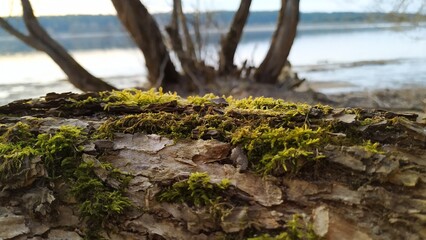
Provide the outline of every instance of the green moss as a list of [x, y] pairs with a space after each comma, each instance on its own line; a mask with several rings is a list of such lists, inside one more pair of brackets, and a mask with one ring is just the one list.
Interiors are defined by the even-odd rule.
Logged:
[[10, 179], [13, 175], [17, 174], [23, 170], [23, 165], [25, 160], [29, 158], [38, 154], [38, 151], [29, 146], [22, 147], [22, 146], [14, 144], [10, 144], [0, 143], [0, 180], [4, 181]]
[[124, 90], [120, 91], [113, 91], [108, 94], [104, 94], [103, 102], [106, 102], [105, 109], [109, 109], [112, 106], [120, 105], [135, 106], [143, 107], [152, 104], [158, 104], [165, 103], [173, 101], [177, 101], [181, 98], [175, 93], [164, 93], [161, 87], [158, 90], [152, 89], [148, 91], [144, 91], [133, 89]]
[[188, 96], [186, 100], [186, 103], [196, 105], [200, 105], [200, 106], [211, 103], [211, 100], [218, 98], [219, 97], [211, 93], [208, 93], [201, 97], [202, 96]]
[[154, 133], [175, 138], [187, 138], [191, 136], [192, 131], [198, 124], [198, 115], [194, 114], [180, 114], [167, 113], [161, 112], [163, 113], [145, 113], [133, 115], [127, 115], [119, 119], [113, 120], [108, 120], [100, 126], [96, 134], [98, 138], [111, 138], [113, 132], [131, 133], [140, 132], [145, 132], [149, 134]]
[[[221, 141], [230, 142], [234, 145], [242, 145], [248, 154], [251, 168], [264, 174], [281, 174], [288, 171], [295, 173], [303, 166], [306, 161], [316, 160], [324, 156], [319, 153], [319, 148], [325, 140], [325, 129], [318, 126], [311, 128], [301, 125], [301, 121], [312, 121], [307, 116], [313, 111], [317, 114], [323, 115], [330, 112], [331, 108], [327, 106], [290, 103], [280, 99], [264, 98], [249, 98], [237, 100], [229, 96], [226, 100], [229, 105], [224, 111], [218, 111], [212, 106], [207, 106], [201, 113], [193, 110], [185, 112], [156, 112], [127, 115], [120, 118], [112, 118], [104, 122], [99, 128], [96, 135], [99, 138], [112, 138], [115, 132], [132, 134], [138, 132], [152, 133], [166, 136], [176, 139], [188, 138], [197, 139], [206, 139], [213, 138]], [[212, 93], [202, 97], [190, 97], [187, 101], [180, 100], [181, 107], [185, 104], [206, 104], [212, 99], [217, 98]], [[154, 103], [160, 94], [152, 90], [144, 94], [149, 95], [150, 103]], [[168, 101], [177, 99], [177, 96], [173, 95], [172, 99], [167, 99]], [[135, 95], [144, 95], [139, 92]], [[141, 98], [147, 100], [146, 96]], [[327, 125], [326, 123], [318, 122]]]
[[84, 130], [80, 128], [72, 126], [62, 126], [57, 130], [47, 133], [38, 134], [35, 132], [31, 132], [30, 126], [25, 123], [19, 122], [6, 130], [0, 137], [0, 180], [4, 181], [9, 180], [16, 175], [22, 175], [26, 170], [30, 170], [30, 159], [37, 156], [40, 156], [50, 178], [64, 178], [72, 187], [72, 192], [79, 204], [80, 208], [80, 216], [87, 220], [89, 229], [87, 233], [88, 239], [93, 239], [97, 238], [97, 233], [101, 228], [102, 224], [115, 218], [131, 205], [128, 198], [124, 196], [124, 191], [130, 179], [128, 175], [122, 173], [108, 164], [102, 163], [101, 167], [108, 172], [108, 178], [112, 178], [121, 185], [116, 189], [107, 185], [94, 172], [94, 167], [93, 163], [82, 162], [82, 145], [88, 138]]
[[67, 100], [73, 102], [66, 107], [73, 108], [80, 108], [85, 106], [89, 104], [94, 104], [103, 102], [102, 101], [102, 100], [98, 98], [95, 98], [90, 96], [85, 99], [80, 101], [75, 100], [71, 98]]
[[380, 150], [379, 147], [380, 149], [380, 144], [376, 142], [377, 143], [373, 143], [369, 140], [366, 141], [365, 140], [363, 146], [366, 151], [376, 154], [384, 154], [385, 152]]
[[29, 158], [39, 154], [39, 150], [33, 147], [35, 140], [35, 136], [30, 131], [30, 125], [20, 122], [19, 122], [14, 125], [8, 128], [0, 137], [0, 180], [5, 181], [10, 179], [16, 174], [20, 173], [24, 168], [28, 168], [30, 166], [24, 166], [25, 162], [28, 164]]
[[124, 192], [130, 179], [128, 175], [122, 173], [112, 167], [111, 165], [102, 163], [100, 167], [108, 171], [108, 175], [107, 178], [112, 178], [121, 184], [118, 189], [113, 188], [105, 184], [102, 180], [98, 178], [94, 171], [95, 169], [95, 165], [93, 161], [81, 162], [74, 172], [74, 175], [72, 192], [78, 202], [79, 202], [80, 217], [87, 219], [88, 226], [91, 230], [88, 234], [93, 237], [101, 228], [103, 224], [114, 219], [132, 205], [131, 204], [130, 200], [124, 196]]
[[265, 114], [274, 115], [285, 114], [290, 116], [303, 115], [307, 115], [311, 107], [311, 106], [307, 104], [297, 103], [288, 102], [281, 99], [266, 98], [264, 97], [252, 98], [252, 97], [241, 99], [233, 99], [231, 96], [226, 99], [229, 104], [228, 110], [236, 110], [234, 109], [248, 110], [255, 113], [261, 113]]
[[28, 124], [21, 122], [17, 122], [16, 124], [10, 127], [6, 130], [6, 132], [1, 135], [0, 140], [1, 142], [5, 142], [12, 143], [20, 145], [28, 144], [27, 141], [31, 140], [35, 137], [34, 136], [30, 131], [30, 127]]
[[317, 240], [321, 239], [313, 230], [311, 225], [305, 223], [301, 220], [299, 215], [295, 214], [292, 219], [286, 225], [286, 231], [278, 234], [274, 236], [272, 236], [268, 234], [264, 234], [260, 236], [256, 237], [248, 238], [248, 240]]
[[366, 118], [360, 121], [360, 125], [362, 126], [366, 126], [381, 122], [382, 120], [383, 122], [384, 118], [379, 116], [371, 118]]
[[306, 161], [321, 159], [323, 156], [318, 150], [324, 140], [325, 131], [321, 127], [314, 130], [309, 128], [305, 125], [301, 127], [296, 127], [293, 129], [280, 127], [273, 129], [266, 125], [262, 125], [255, 128], [248, 126], [239, 129], [233, 134], [232, 143], [235, 145], [241, 145], [247, 152], [249, 160], [255, 169], [263, 174], [281, 174], [288, 171], [295, 173], [301, 168]]
[[72, 126], [61, 126], [57, 132], [53, 133], [45, 133], [38, 135], [36, 145], [43, 156], [44, 163], [49, 172], [49, 176], [54, 178], [63, 175], [67, 177], [73, 174], [73, 170], [77, 167], [79, 163], [80, 153], [82, 149], [81, 144], [88, 139], [84, 131], [80, 128]]
[[159, 193], [158, 198], [159, 201], [174, 202], [186, 203], [192, 206], [211, 206], [217, 203], [222, 200], [222, 192], [226, 190], [229, 186], [229, 179], [223, 179], [220, 183], [216, 184], [211, 182], [210, 178], [207, 173], [203, 173], [195, 172], [190, 175], [188, 179], [174, 183], [172, 186], [165, 189]]

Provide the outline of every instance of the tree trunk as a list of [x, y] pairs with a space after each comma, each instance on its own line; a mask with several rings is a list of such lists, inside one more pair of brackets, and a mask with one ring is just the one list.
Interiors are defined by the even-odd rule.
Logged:
[[140, 0], [111, 0], [116, 10], [120, 20], [129, 33], [136, 44], [141, 50], [143, 52], [148, 73], [148, 79], [153, 86], [163, 86], [166, 88], [171, 84], [178, 83], [180, 79], [180, 76], [171, 60], [163, 39], [161, 32], [155, 20], [147, 10]]
[[181, 0], [174, 0], [173, 3], [173, 11], [176, 11], [177, 15], [177, 19], [180, 21], [184, 38], [185, 50], [189, 56], [190, 57], [196, 61], [197, 61], [197, 56], [195, 52], [195, 49], [192, 38], [189, 31], [186, 17], [183, 11], [182, 2]]
[[257, 82], [270, 83], [272, 84], [277, 83], [278, 78], [286, 62], [292, 46], [296, 34], [299, 17], [299, 0], [281, 0], [282, 4], [276, 29], [272, 39], [271, 45], [265, 58], [255, 73], [255, 78]]
[[201, 75], [201, 70], [198, 66], [197, 60], [194, 54], [191, 54], [191, 51], [185, 50], [180, 33], [180, 25], [186, 24], [186, 20], [180, 24], [179, 15], [184, 13], [179, 13], [179, 7], [182, 11], [182, 6], [177, 6], [182, 4], [179, 0], [173, 0], [173, 9], [171, 17], [171, 22], [166, 28], [166, 32], [168, 33], [173, 51], [175, 52], [180, 62], [183, 72], [187, 79], [189, 79], [193, 85], [192, 89], [197, 88], [200, 92], [203, 88], [201, 82], [204, 76]]
[[74, 60], [74, 58], [58, 43], [53, 39], [48, 34], [39, 23], [36, 17], [35, 17], [29, 0], [21, 0], [23, 9], [23, 18], [29, 33], [28, 37], [15, 29], [4, 20], [0, 18], [0, 26], [13, 35], [28, 45], [49, 55], [54, 62], [62, 69], [67, 76], [69, 81], [77, 88], [83, 91], [106, 91], [115, 89], [114, 87], [95, 77]]
[[242, 35], [245, 24], [249, 15], [249, 11], [252, 0], [242, 0], [238, 9], [234, 17], [229, 30], [226, 36], [222, 39], [221, 44], [221, 48], [219, 58], [219, 75], [226, 75], [232, 73], [235, 69], [234, 60], [234, 56]]
[[[39, 100], [22, 100], [0, 107], [0, 187], [0, 239], [94, 239], [99, 236], [110, 239], [270, 239], [266, 234], [282, 239], [351, 239], [355, 240], [384, 239], [426, 239], [426, 210], [426, 143], [425, 124], [415, 123], [416, 115], [361, 109], [333, 109], [326, 106], [299, 105], [279, 100], [257, 99], [232, 100], [228, 99], [192, 99], [190, 104], [172, 95], [126, 91], [121, 94], [50, 94]], [[132, 96], [139, 100], [125, 105]], [[267, 165], [278, 159], [281, 164]]]

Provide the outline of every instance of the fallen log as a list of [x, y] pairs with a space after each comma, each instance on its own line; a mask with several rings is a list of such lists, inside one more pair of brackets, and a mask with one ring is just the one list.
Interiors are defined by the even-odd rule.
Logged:
[[426, 125], [416, 122], [417, 115], [354, 108], [334, 109], [328, 106], [293, 103], [267, 98], [234, 99], [209, 95], [184, 99], [174, 94], [152, 91], [127, 90], [123, 91], [83, 94], [49, 94], [43, 98], [22, 100], [0, 107], [0, 239], [277, 239], [426, 239]]

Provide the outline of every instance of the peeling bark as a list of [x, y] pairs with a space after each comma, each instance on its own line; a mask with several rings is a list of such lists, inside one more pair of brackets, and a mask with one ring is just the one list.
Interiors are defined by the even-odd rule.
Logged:
[[[216, 140], [188, 139], [173, 140], [166, 137], [142, 132], [128, 133], [115, 132], [113, 140], [101, 139], [92, 139], [84, 145], [83, 160], [108, 163], [132, 176], [126, 194], [134, 206], [116, 219], [115, 223], [107, 223], [101, 234], [107, 239], [220, 239], [226, 237], [233, 239], [245, 239], [264, 233], [275, 234], [286, 230], [286, 225], [295, 213], [310, 222], [316, 235], [329, 239], [426, 239], [426, 209], [426, 142], [425, 125], [415, 122], [416, 114], [399, 114], [376, 110], [350, 109], [334, 109], [326, 115], [320, 115], [313, 107], [307, 115], [294, 118], [294, 124], [308, 122], [313, 125], [326, 121], [335, 124], [328, 134], [334, 138], [322, 150], [325, 156], [314, 164], [308, 164], [295, 175], [263, 176], [252, 169], [240, 169], [244, 151], [228, 143]], [[24, 161], [29, 168], [15, 177], [21, 181], [9, 182], [0, 182], [0, 239], [50, 239], [54, 238], [77, 239], [84, 237], [85, 223], [78, 220], [79, 215], [75, 199], [69, 196], [70, 186], [59, 179], [48, 179], [45, 166], [39, 158], [29, 158]], [[18, 121], [32, 123], [31, 131], [41, 133], [50, 132], [62, 125], [78, 126], [90, 133], [109, 118], [124, 118], [130, 113], [166, 112], [180, 114], [198, 113], [202, 117], [206, 114], [225, 114], [225, 105], [212, 102], [204, 106], [194, 105], [180, 106], [176, 103], [152, 104], [139, 109], [123, 105], [108, 110], [102, 107], [100, 102], [92, 102], [80, 110], [67, 104], [93, 97], [100, 97], [95, 94], [78, 95], [74, 94], [51, 94], [43, 99], [17, 102], [0, 107], [0, 133]], [[206, 172], [213, 184], [229, 178], [230, 188], [222, 193], [227, 212], [218, 218], [209, 207], [198, 207], [183, 203], [160, 202], [156, 196], [166, 186], [173, 182], [185, 179], [193, 172]], [[237, 122], [245, 118], [260, 118], [261, 110], [249, 113], [235, 109], [228, 113]], [[115, 188], [115, 184], [102, 167], [95, 164], [95, 173], [106, 184]], [[384, 147], [380, 151], [370, 151], [358, 143], [367, 140], [378, 142]], [[375, 122], [367, 121], [379, 117], [384, 120]], [[278, 117], [270, 122], [285, 121]], [[212, 131], [210, 139], [216, 136]]]

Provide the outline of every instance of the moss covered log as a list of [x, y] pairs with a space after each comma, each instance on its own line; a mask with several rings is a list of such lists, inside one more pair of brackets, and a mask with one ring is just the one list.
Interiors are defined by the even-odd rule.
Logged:
[[281, 99], [263, 98], [235, 99], [231, 97], [208, 95], [183, 98], [171, 93], [165, 93], [160, 90], [147, 91], [131, 90], [84, 94], [49, 94], [43, 98], [22, 100], [0, 107], [0, 239], [84, 239], [349, 239], [426, 239], [426, 156], [426, 124], [416, 122], [417, 115], [366, 109], [334, 109], [329, 106], [287, 102]]

